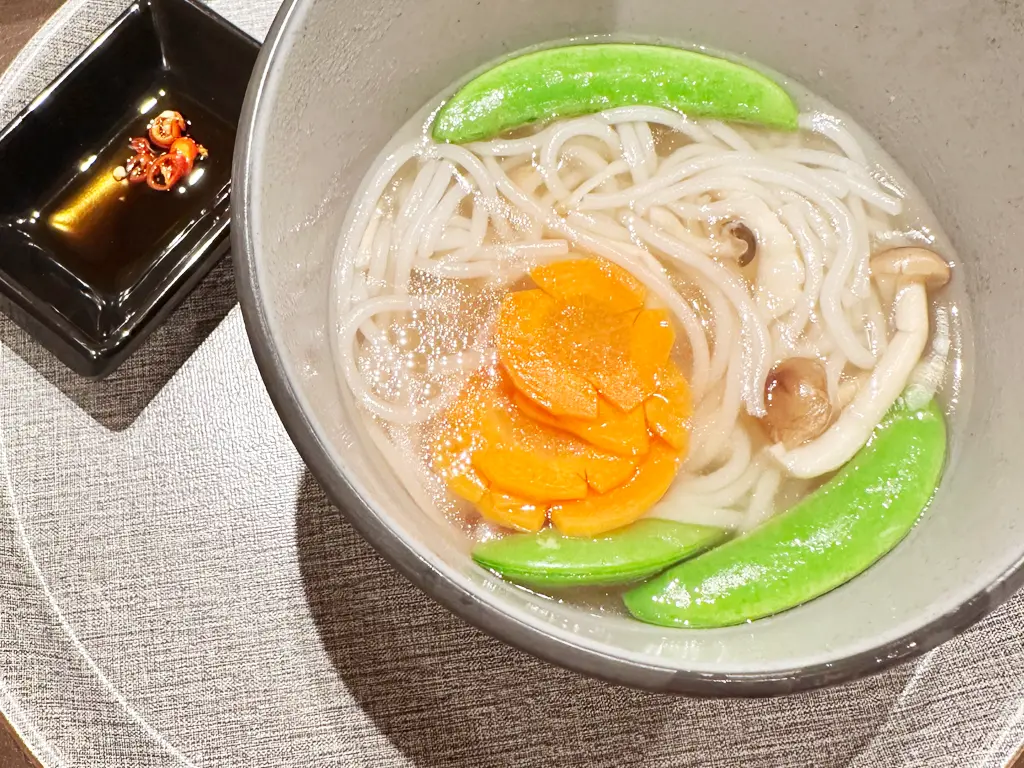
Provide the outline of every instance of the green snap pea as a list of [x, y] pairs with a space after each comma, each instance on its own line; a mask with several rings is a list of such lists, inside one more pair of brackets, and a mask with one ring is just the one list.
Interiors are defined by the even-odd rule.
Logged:
[[589, 114], [610, 108], [635, 105], [655, 106], [679, 111], [691, 116], [743, 122], [790, 130], [797, 128], [798, 109], [784, 89], [770, 78], [748, 67], [727, 60], [692, 51], [657, 45], [609, 43], [571, 46], [542, 50], [508, 60], [476, 77], [460, 89], [440, 110], [433, 125], [433, 137], [438, 141], [460, 143], [493, 138], [504, 131], [540, 120]]
[[648, 577], [723, 540], [727, 534], [722, 529], [655, 519], [643, 519], [625, 527], [595, 538], [578, 538], [565, 536], [550, 528], [535, 534], [515, 534], [483, 543], [474, 547], [473, 558], [477, 563], [511, 581], [535, 587], [555, 587], [628, 583]]
[[832, 590], [862, 572], [891, 549], [909, 532], [933, 495], [942, 470], [946, 448], [946, 431], [942, 414], [934, 402], [917, 411], [897, 405], [876, 429], [870, 441], [835, 477], [790, 510], [773, 519], [751, 533], [671, 569], [624, 594], [624, 602], [633, 616], [651, 624], [682, 627], [719, 627], [733, 625], [785, 611]]

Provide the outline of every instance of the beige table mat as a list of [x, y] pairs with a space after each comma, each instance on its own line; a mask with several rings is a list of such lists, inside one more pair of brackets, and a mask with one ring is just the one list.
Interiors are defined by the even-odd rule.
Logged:
[[[48, 768], [119, 766], [384, 766], [481, 768], [751, 766], [1001, 766], [1024, 734], [1023, 599], [1018, 598], [977, 627], [916, 662], [846, 687], [765, 701], [699, 701], [616, 689], [540, 663], [469, 628], [411, 588], [372, 552], [329, 505], [288, 441], [263, 388], [244, 335], [227, 261], [111, 380], [98, 384], [81, 381], [50, 358], [5, 318], [0, 323], [0, 706]], [[119, 0], [71, 0], [0, 78], [0, 122], [11, 117], [127, 4]], [[277, 0], [223, 0], [211, 4], [254, 36], [266, 33]]]

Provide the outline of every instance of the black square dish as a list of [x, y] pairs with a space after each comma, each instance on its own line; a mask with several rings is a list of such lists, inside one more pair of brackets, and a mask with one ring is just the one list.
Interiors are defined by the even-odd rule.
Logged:
[[[235, 133], [249, 77], [258, 53], [258, 43], [194, 0], [139, 0], [120, 16], [78, 59], [0, 133], [0, 307], [73, 371], [98, 379], [113, 371], [192, 289], [228, 249], [230, 174]], [[190, 123], [187, 133], [210, 151], [173, 190], [161, 192], [117, 178], [115, 170], [130, 158], [129, 137], [146, 136], [149, 121], [164, 110], [179, 111]]]

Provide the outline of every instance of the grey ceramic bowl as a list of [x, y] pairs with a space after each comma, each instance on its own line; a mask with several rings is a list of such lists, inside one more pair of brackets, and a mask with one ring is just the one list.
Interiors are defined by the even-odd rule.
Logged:
[[[918, 0], [852, 3], [662, 0], [504, 0], [382, 0], [371, 4], [340, 0], [287, 0], [265, 44], [251, 85], [237, 148], [234, 243], [242, 305], [255, 356], [285, 425], [316, 477], [358, 530], [409, 579], [466, 620], [517, 647], [581, 672], [638, 687], [711, 695], [754, 695], [787, 692], [855, 678], [936, 646], [1004, 600], [1019, 585], [1024, 541], [1020, 387], [1024, 380], [1019, 327], [1020, 244], [1024, 235], [1024, 145], [1019, 139], [1024, 115], [1016, 88], [1024, 72], [1014, 4], [951, 0], [923, 13]], [[809, 86], [846, 111], [877, 138], [919, 185], [951, 235], [965, 267], [959, 276], [973, 304], [976, 388], [969, 423], [954, 451], [936, 502], [906, 541], [863, 576], [806, 606], [754, 624], [719, 630], [666, 630], [619, 617], [598, 617], [529, 595], [479, 570], [447, 531], [428, 522], [345, 412], [330, 358], [326, 325], [330, 264], [351, 196], [377, 152], [412, 112], [469, 70], [512, 50], [549, 40], [591, 33], [666, 36], [744, 54]]]

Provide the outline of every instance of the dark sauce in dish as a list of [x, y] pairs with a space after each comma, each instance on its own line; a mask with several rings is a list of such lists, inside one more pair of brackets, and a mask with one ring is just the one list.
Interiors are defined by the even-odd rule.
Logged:
[[[104, 145], [95, 148], [70, 167], [40, 210], [25, 211], [15, 225], [32, 230], [32, 238], [52, 246], [49, 250], [64, 269], [102, 293], [117, 294], [129, 289], [152, 265], [152, 253], [165, 251], [188, 224], [206, 213], [205, 205], [211, 200], [209, 192], [228, 187], [235, 130], [200, 104], [174, 89], [172, 82], [157, 83], [151, 92], [141, 99], [136, 112], [123, 115], [118, 132]], [[114, 169], [123, 166], [132, 153], [128, 143], [131, 137], [145, 135], [148, 121], [165, 109], [179, 110], [190, 123], [189, 132], [210, 151], [206, 158], [197, 162], [191, 173], [171, 191], [162, 192], [114, 178]]]

